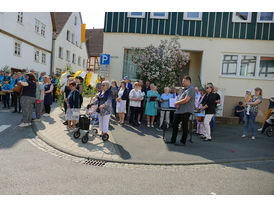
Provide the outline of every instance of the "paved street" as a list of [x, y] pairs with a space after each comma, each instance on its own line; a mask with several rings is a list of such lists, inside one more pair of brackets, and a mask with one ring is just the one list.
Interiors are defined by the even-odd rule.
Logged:
[[[0, 156], [1, 160], [0, 175], [0, 194], [218, 194], [272, 194], [274, 187], [274, 160], [260, 161], [241, 162], [229, 164], [215, 164], [184, 166], [158, 166], [106, 163], [101, 167], [88, 165], [84, 164], [85, 159], [73, 157], [60, 152], [50, 147], [35, 136], [31, 128], [20, 128], [16, 126], [20, 122], [21, 114], [14, 114], [0, 111]], [[4, 129], [3, 125], [7, 125]]]

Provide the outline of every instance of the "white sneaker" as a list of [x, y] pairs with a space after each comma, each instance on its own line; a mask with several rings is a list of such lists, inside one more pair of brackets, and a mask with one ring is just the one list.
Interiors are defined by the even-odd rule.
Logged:
[[154, 125], [152, 123], [151, 127], [154, 128]]
[[20, 127], [25, 127], [30, 126], [29, 123], [24, 123], [24, 122], [18, 125]]
[[42, 115], [45, 117], [49, 117], [49, 115], [50, 114], [46, 113]]
[[141, 123], [142, 122], [138, 121], [138, 124], [141, 125]]
[[251, 139], [254, 140], [255, 140], [255, 136], [252, 136]]
[[150, 124], [147, 124], [147, 127], [150, 127]]
[[240, 137], [245, 138], [247, 136], [244, 134]]
[[257, 131], [261, 132], [262, 130], [262, 128], [259, 128]]

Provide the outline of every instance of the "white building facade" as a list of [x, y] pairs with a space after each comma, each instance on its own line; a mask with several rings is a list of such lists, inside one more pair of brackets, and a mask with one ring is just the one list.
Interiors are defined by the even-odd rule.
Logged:
[[86, 70], [87, 66], [88, 55], [87, 50], [86, 43], [77, 42], [77, 25], [83, 23], [82, 18], [80, 12], [54, 12], [53, 14], [55, 19], [54, 23], [56, 27], [56, 33], [53, 38], [53, 48], [52, 69], [52, 73], [60, 74], [65, 68], [70, 67], [74, 73], [79, 70]]
[[50, 75], [51, 62], [52, 40], [52, 21], [50, 12], [0, 12], [0, 69], [5, 66], [9, 66], [13, 70], [30, 70], [32, 69], [39, 73], [44, 72]]

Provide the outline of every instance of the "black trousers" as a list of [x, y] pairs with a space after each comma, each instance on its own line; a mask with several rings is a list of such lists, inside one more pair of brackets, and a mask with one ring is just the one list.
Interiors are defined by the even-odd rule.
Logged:
[[5, 93], [7, 94], [3, 95], [3, 99], [4, 107], [8, 107], [11, 105], [9, 104], [10, 98], [10, 93]]
[[126, 100], [126, 111], [125, 118], [126, 120], [128, 115], [129, 111], [128, 113], [129, 109], [129, 100]]
[[53, 94], [53, 102], [57, 101], [57, 94], [56, 93], [57, 87], [58, 86], [54, 85]]
[[177, 136], [178, 132], [178, 127], [180, 123], [181, 122], [182, 122], [182, 126], [183, 132], [182, 137], [180, 141], [180, 142], [185, 143], [186, 143], [186, 141], [188, 133], [188, 124], [189, 118], [191, 114], [192, 113], [186, 113], [182, 114], [174, 114], [173, 129], [172, 134], [171, 141], [175, 143], [176, 141]]
[[[21, 110], [21, 102], [20, 101], [21, 97], [19, 93], [18, 92], [14, 92], [14, 111], [18, 112], [16, 111], [20, 112]], [[17, 108], [18, 106], [18, 110]]]
[[46, 113], [50, 114], [51, 108], [51, 106], [49, 105], [44, 104], [45, 110]]
[[137, 124], [138, 122], [139, 107], [134, 107], [130, 106], [130, 116], [129, 123], [133, 123]]

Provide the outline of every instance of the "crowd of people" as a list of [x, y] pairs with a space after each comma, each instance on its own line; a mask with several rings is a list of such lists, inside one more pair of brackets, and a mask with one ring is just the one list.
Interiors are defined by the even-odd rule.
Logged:
[[14, 109], [13, 113], [22, 113], [22, 123], [18, 126], [23, 127], [30, 126], [32, 121], [39, 121], [42, 115], [46, 117], [49, 116], [51, 109], [51, 105], [53, 101], [56, 101], [56, 93], [55, 93], [58, 81], [56, 74], [52, 77], [48, 76], [43, 72], [41, 72], [40, 77], [33, 69], [29, 72], [14, 72], [12, 73], [0, 71], [0, 90], [1, 92], [0, 99], [3, 103], [3, 109], [10, 109], [12, 106]]
[[[191, 79], [188, 75], [183, 78], [181, 88], [169, 87], [164, 87], [164, 92], [160, 94], [156, 85], [146, 80], [145, 85], [142, 80], [132, 83], [126, 75], [118, 85], [116, 81], [107, 82], [102, 75], [96, 86], [97, 95], [90, 100], [90, 106], [96, 106], [94, 111], [98, 114], [100, 132], [101, 130], [103, 135], [108, 132], [110, 118], [113, 114], [121, 126], [125, 125], [125, 120], [134, 127], [140, 126], [143, 121], [143, 117], [146, 116], [146, 127], [153, 128], [158, 125], [156, 129], [160, 130], [172, 127], [172, 135], [170, 141], [164, 141], [168, 144], [175, 144], [179, 128], [182, 130], [182, 136], [180, 140], [180, 145], [185, 145], [189, 129], [189, 119], [192, 114], [195, 118], [194, 122], [196, 134], [200, 136], [205, 141], [211, 141], [215, 123], [216, 110], [221, 101], [220, 95], [217, 93], [217, 89], [212, 83], [208, 83], [205, 88], [201, 87], [194, 87], [191, 83]], [[0, 77], [1, 91], [4, 92], [1, 96], [4, 108], [14, 107], [14, 112], [23, 112], [22, 122], [19, 126], [23, 127], [31, 125], [31, 121], [39, 121], [42, 115], [46, 117], [50, 115], [52, 102], [56, 101], [56, 88], [58, 81], [56, 75], [52, 78], [42, 72], [39, 77], [34, 71], [28, 73], [18, 72], [11, 74], [7, 72], [0, 72]], [[79, 120], [80, 112], [83, 102], [83, 78], [79, 76], [74, 79], [72, 75], [67, 75], [67, 84], [62, 88], [61, 93], [64, 98], [64, 106], [66, 121], [64, 122], [69, 132], [75, 131]], [[239, 122], [244, 124], [243, 133], [242, 138], [246, 137], [249, 125], [251, 125], [252, 139], [255, 139], [255, 121], [258, 111], [258, 107], [262, 100], [262, 88], [255, 88], [253, 96], [251, 90], [247, 90], [244, 99], [235, 109], [235, 116], [239, 116]], [[269, 109], [262, 127], [259, 131], [264, 132], [267, 127], [272, 124], [274, 115], [274, 98], [271, 98]], [[17, 89], [22, 86], [21, 90]]]

